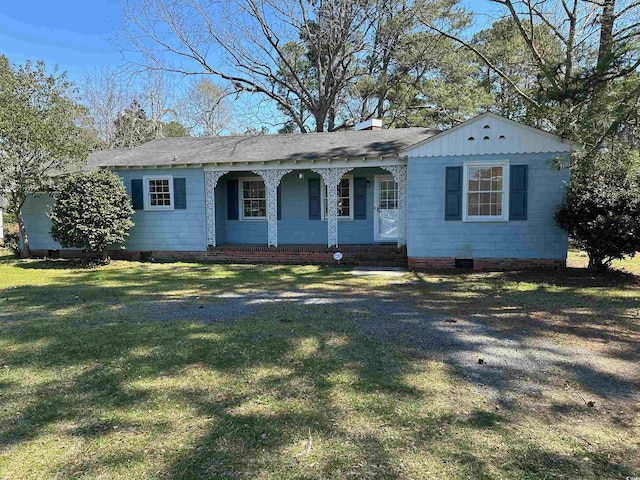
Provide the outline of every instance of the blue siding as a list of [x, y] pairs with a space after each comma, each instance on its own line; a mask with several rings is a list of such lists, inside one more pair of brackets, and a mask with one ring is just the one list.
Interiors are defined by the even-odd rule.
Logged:
[[55, 202], [54, 196], [47, 194], [43, 194], [36, 196], [29, 196], [23, 205], [22, 212], [30, 248], [36, 250], [53, 250], [62, 248], [59, 243], [54, 241], [50, 236], [51, 222], [48, 215]]
[[[420, 258], [441, 257], [474, 258], [532, 258], [565, 259], [567, 252], [567, 233], [555, 225], [553, 212], [562, 199], [564, 191], [564, 182], [568, 181], [569, 173], [567, 169], [556, 170], [550, 162], [557, 155], [546, 153], [490, 156], [423, 158], [410, 158], [408, 164], [408, 256]], [[497, 222], [483, 223], [478, 222], [446, 221], [444, 217], [444, 202], [445, 170], [447, 166], [463, 165], [465, 161], [510, 160], [512, 165], [529, 164], [528, 203], [528, 217], [526, 221]]]
[[[278, 244], [325, 244], [327, 240], [327, 222], [320, 220], [309, 220], [309, 200], [308, 179], [320, 177], [309, 170], [297, 170], [284, 176], [281, 181], [282, 197], [282, 218], [278, 223]], [[243, 244], [267, 244], [267, 220], [226, 220], [226, 179], [250, 176], [254, 174], [241, 172], [225, 175], [216, 188], [217, 227], [218, 243]], [[356, 177], [365, 177], [371, 182], [367, 189], [367, 219], [341, 220], [338, 225], [338, 238], [340, 244], [369, 244], [374, 243], [373, 211], [374, 207], [374, 175], [389, 175], [385, 170], [375, 168], [358, 168], [348, 173]], [[299, 173], [303, 173], [305, 178], [299, 179]], [[219, 232], [224, 229], [223, 238]]]
[[131, 187], [131, 179], [140, 179], [146, 176], [155, 176], [170, 175], [174, 178], [186, 178], [186, 209], [176, 209], [168, 211], [151, 211], [139, 210], [134, 213], [133, 218], [135, 225], [131, 230], [125, 244], [126, 250], [205, 251], [207, 246], [206, 237], [206, 219], [203, 168], [187, 168], [183, 169], [152, 169], [121, 170], [116, 172], [123, 180], [129, 194]]

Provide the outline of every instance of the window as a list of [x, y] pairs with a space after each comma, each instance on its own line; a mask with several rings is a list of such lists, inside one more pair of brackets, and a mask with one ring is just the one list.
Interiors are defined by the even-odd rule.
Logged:
[[468, 221], [501, 221], [507, 219], [508, 199], [508, 162], [494, 162], [490, 163], [473, 163], [465, 164], [464, 177], [463, 218]]
[[143, 185], [144, 187], [144, 210], [173, 210], [174, 206], [173, 201], [173, 178], [170, 176], [163, 176], [161, 177], [144, 177]]
[[[339, 219], [353, 219], [353, 176], [349, 175], [345, 175], [340, 182], [337, 189], [338, 202], [337, 213]], [[323, 220], [328, 219], [328, 197], [327, 186], [322, 182], [322, 204]]]
[[243, 219], [266, 219], [267, 202], [266, 201], [266, 188], [263, 180], [255, 178], [249, 179], [242, 179], [240, 191], [241, 198], [242, 216]]

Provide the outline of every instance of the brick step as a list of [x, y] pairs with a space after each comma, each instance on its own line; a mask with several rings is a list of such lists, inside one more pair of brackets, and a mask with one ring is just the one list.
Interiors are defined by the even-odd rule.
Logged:
[[[349, 245], [334, 249], [319, 245], [315, 246], [309, 245], [285, 246], [268, 248], [263, 245], [224, 245], [218, 247], [210, 248], [207, 256], [210, 261], [222, 263], [296, 264], [336, 265], [349, 266], [407, 267], [408, 260], [405, 248], [398, 248], [394, 245]], [[343, 258], [339, 263], [332, 257], [337, 250], [343, 254]]]

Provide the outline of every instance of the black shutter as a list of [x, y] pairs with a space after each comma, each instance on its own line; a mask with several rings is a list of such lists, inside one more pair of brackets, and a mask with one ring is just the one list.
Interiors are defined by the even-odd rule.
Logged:
[[321, 192], [320, 187], [321, 185], [319, 177], [314, 179], [309, 179], [308, 186], [309, 184], [309, 219], [316, 220], [321, 220]]
[[186, 198], [186, 178], [174, 178], [173, 183], [174, 205], [174, 209], [187, 209]]
[[446, 167], [445, 196], [445, 220], [462, 220], [462, 167]]
[[277, 219], [281, 221], [282, 215], [282, 204], [281, 191], [281, 187], [282, 186], [278, 185], [277, 190]]
[[238, 180], [227, 180], [227, 218], [230, 220], [239, 220], [238, 189]]
[[143, 179], [131, 179], [131, 191], [132, 205], [134, 210], [143, 210], [144, 206], [144, 202], [143, 197], [144, 196], [143, 189]]
[[527, 220], [528, 169], [528, 165], [512, 165], [510, 169], [509, 215], [509, 219], [515, 221], [520, 221]]
[[367, 202], [366, 198], [367, 188], [367, 179], [364, 177], [355, 177], [354, 180], [354, 219], [366, 219]]

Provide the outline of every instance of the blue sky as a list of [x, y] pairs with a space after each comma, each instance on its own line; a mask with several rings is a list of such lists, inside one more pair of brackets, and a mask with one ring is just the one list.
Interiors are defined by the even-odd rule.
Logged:
[[5, 0], [0, 3], [0, 53], [8, 57], [13, 63], [22, 63], [26, 60], [44, 60], [49, 68], [57, 64], [61, 69], [68, 72], [71, 80], [79, 81], [85, 72], [93, 71], [95, 67], [121, 64], [121, 57], [119, 50], [109, 41], [113, 31], [120, 26], [119, 0]]
[[[6, 56], [12, 63], [23, 63], [27, 60], [44, 60], [49, 70], [57, 65], [59, 69], [68, 73], [68, 78], [77, 84], [81, 83], [86, 74], [95, 73], [97, 68], [109, 66], [115, 69], [124, 64], [121, 53], [113, 41], [114, 34], [121, 26], [120, 0], [0, 0], [0, 54]], [[487, 0], [461, 0], [466, 7], [476, 12], [476, 29], [488, 22], [487, 12], [496, 7], [489, 7]], [[252, 97], [248, 103], [250, 110], [261, 109], [261, 117], [274, 119], [279, 123], [281, 114], [272, 106], [255, 103]]]
[[[97, 67], [110, 65], [116, 67], [122, 63], [121, 53], [111, 40], [113, 33], [120, 25], [120, 0], [1, 0], [0, 5], [0, 53], [8, 57], [13, 63], [22, 63], [26, 60], [44, 60], [48, 66], [58, 65], [62, 70], [67, 71], [71, 80], [80, 81], [84, 72], [92, 72]], [[481, 14], [487, 7], [487, 0], [464, 0], [463, 4]], [[476, 20], [483, 23], [487, 20], [480, 15]]]

